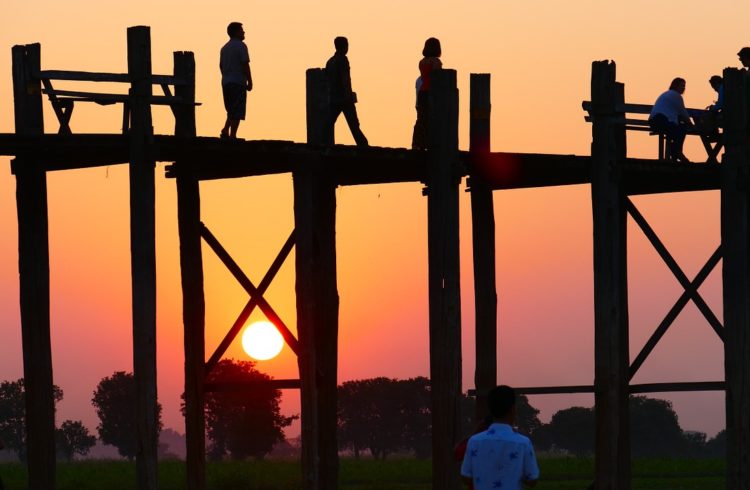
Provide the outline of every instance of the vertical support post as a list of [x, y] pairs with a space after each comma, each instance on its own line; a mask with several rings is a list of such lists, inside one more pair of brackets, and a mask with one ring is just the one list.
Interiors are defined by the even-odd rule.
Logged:
[[[55, 410], [53, 392], [53, 378], [50, 333], [50, 287], [46, 173], [42, 165], [27, 160], [17, 159], [12, 162], [17, 184], [16, 192], [18, 223], [20, 300], [23, 352], [27, 449], [27, 460], [30, 490], [45, 490], [55, 488], [56, 472], [55, 447]], [[15, 123], [16, 134], [33, 135], [44, 133], [40, 81], [33, 76], [40, 71], [40, 44], [12, 47]]]
[[[337, 356], [339, 298], [337, 289], [335, 227], [336, 210], [335, 183], [332, 176], [316, 168], [306, 168], [293, 174], [296, 251], [296, 287], [297, 327], [300, 349], [298, 360], [301, 382], [301, 419], [303, 488], [307, 490], [334, 490], [338, 488], [337, 413]], [[327, 89], [324, 70], [312, 69], [307, 71], [307, 103], [308, 143], [323, 146], [327, 121], [327, 113], [318, 102]]]
[[330, 117], [330, 107], [328, 81], [325, 69], [308, 69], [306, 75], [307, 79], [306, 108], [307, 136], [307, 142], [311, 144], [327, 146], [333, 146], [335, 142], [335, 135], [334, 126], [331, 122]]
[[472, 164], [470, 182], [472, 227], [475, 309], [475, 353], [476, 359], [474, 380], [476, 389], [475, 416], [477, 422], [485, 418], [488, 412], [485, 393], [497, 385], [497, 303], [495, 249], [495, 225], [492, 189], [485, 177], [482, 157], [490, 152], [490, 112], [491, 108], [490, 85], [490, 74], [470, 74], [470, 151], [472, 155]]
[[458, 159], [458, 94], [455, 69], [433, 72], [430, 91], [431, 107], [429, 130], [428, 210], [429, 318], [431, 394], [432, 404], [432, 489], [456, 490], [461, 487], [458, 464], [453, 457], [453, 447], [459, 436], [461, 381], [461, 332], [459, 244], [458, 187], [461, 177]]
[[750, 145], [748, 141], [747, 79], [743, 72], [729, 68], [724, 70], [725, 95], [724, 136], [725, 151], [721, 171], [721, 230], [723, 257], [722, 271], [725, 336], [726, 423], [727, 439], [727, 468], [726, 489], [750, 490]]
[[154, 161], [150, 151], [153, 137], [150, 102], [152, 92], [150, 30], [148, 26], [136, 26], [127, 29], [128, 59], [128, 71], [131, 83], [130, 94], [131, 121], [129, 178], [130, 182], [131, 253], [134, 373], [136, 388], [137, 448], [136, 459], [137, 487], [146, 490], [155, 490], [157, 485], [157, 452], [158, 434], [156, 370], [156, 282], [155, 259], [155, 202]]
[[[178, 171], [176, 179], [178, 206], [178, 222], [180, 245], [181, 280], [183, 295], [184, 350], [185, 356], [185, 406], [187, 490], [205, 490], [205, 421], [204, 412], [205, 352], [205, 305], [200, 228], [200, 199], [199, 182], [194, 173], [194, 162], [188, 161], [174, 164]], [[174, 52], [174, 76], [185, 81], [186, 85], [175, 85], [175, 95], [186, 103], [175, 107], [175, 137], [196, 137], [195, 108], [195, 61], [193, 52]]]
[[629, 358], [627, 280], [627, 219], [624, 194], [620, 180], [620, 167], [626, 153], [624, 126], [617, 122], [616, 105], [624, 99], [623, 86], [615, 81], [616, 67], [614, 62], [602, 61], [592, 63], [591, 93], [593, 126], [592, 159], [592, 204], [594, 245], [595, 371], [596, 453], [595, 470], [597, 489], [622, 490], [630, 488], [630, 453], [628, 401], [629, 397], [628, 380]]

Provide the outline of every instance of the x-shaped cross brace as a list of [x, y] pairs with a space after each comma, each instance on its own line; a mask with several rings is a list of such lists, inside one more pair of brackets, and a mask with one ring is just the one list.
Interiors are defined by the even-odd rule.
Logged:
[[205, 365], [206, 376], [219, 361], [242, 328], [245, 323], [256, 307], [260, 308], [265, 315], [275, 326], [293, 352], [298, 355], [298, 341], [263, 296], [276, 274], [294, 246], [295, 240], [293, 231], [279, 252], [276, 258], [268, 270], [257, 288], [253, 284], [205, 225], [201, 223], [201, 236], [212, 249], [250, 296], [249, 300], [216, 350]]
[[721, 340], [724, 341], [724, 335], [723, 326], [700, 295], [697, 290], [722, 258], [721, 244], [714, 252], [693, 280], [690, 281], [645, 219], [629, 198], [626, 198], [626, 209], [636, 222], [682, 286], [685, 290], [648, 340], [630, 367], [630, 378], [631, 380], [648, 356], [687, 303], [692, 300], [704, 316]]

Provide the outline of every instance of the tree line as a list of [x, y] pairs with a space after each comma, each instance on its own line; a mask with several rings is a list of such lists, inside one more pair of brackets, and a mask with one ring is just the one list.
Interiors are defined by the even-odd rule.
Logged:
[[[411, 454], [419, 458], [430, 458], [431, 452], [430, 381], [424, 377], [397, 379], [379, 377], [342, 383], [338, 390], [338, 436], [340, 449], [349, 452], [356, 458], [366, 454], [376, 459], [383, 459], [394, 453]], [[212, 392], [205, 395], [207, 458], [211, 460], [263, 458], [277, 445], [285, 442], [284, 430], [299, 416], [283, 416], [280, 411], [281, 391], [258, 384], [259, 388], [252, 393]], [[726, 443], [723, 431], [709, 441], [704, 433], [683, 430], [669, 401], [633, 395], [630, 400], [631, 444], [633, 457], [723, 457]], [[594, 408], [573, 407], [557, 411], [546, 425], [538, 419], [539, 411], [530, 404], [526, 396], [520, 395], [517, 402], [517, 430], [530, 436], [538, 451], [561, 452], [581, 456], [594, 454]], [[101, 443], [115, 446], [121, 456], [132, 460], [136, 455], [135, 385], [133, 373], [118, 371], [99, 381], [91, 397], [99, 420], [96, 430]], [[22, 380], [0, 382], [0, 440], [25, 461], [24, 385]], [[87, 455], [98, 439], [78, 420], [64, 420], [56, 430], [56, 441], [59, 457], [68, 460]], [[257, 369], [252, 361], [223, 360], [216, 365], [207, 378], [209, 382], [256, 382], [272, 379]], [[461, 432], [468, 436], [474, 431], [474, 399], [461, 395]], [[56, 403], [63, 399], [63, 391], [55, 385], [53, 392]], [[161, 405], [157, 404], [158, 426], [161, 431]], [[160, 453], [166, 453], [166, 447], [160, 447]]]

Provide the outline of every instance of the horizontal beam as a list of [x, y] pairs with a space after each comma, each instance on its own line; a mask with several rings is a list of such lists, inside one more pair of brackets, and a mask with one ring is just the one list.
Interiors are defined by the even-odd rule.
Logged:
[[[106, 73], [79, 71], [53, 70], [42, 70], [36, 74], [36, 78], [50, 80], [84, 81], [95, 82], [113, 82], [130, 83], [129, 75], [125, 73]], [[172, 85], [187, 85], [186, 81], [180, 78], [168, 75], [151, 75], [153, 85], [159, 85], [163, 84]]]
[[[631, 394], [671, 392], [723, 391], [725, 388], [725, 382], [721, 381], [713, 381], [709, 382], [678, 382], [660, 383], [634, 384], [629, 386], [629, 390]], [[571, 386], [531, 387], [519, 387], [514, 389], [518, 394], [531, 395], [570, 394], [577, 394], [594, 393], [594, 385], [573, 385]], [[468, 396], [476, 396], [478, 390], [469, 390]]]
[[[166, 167], [166, 177], [175, 178], [179, 165], [192, 164], [199, 181], [287, 173], [311, 168], [318, 172], [330, 174], [338, 185], [381, 184], [403, 182], [424, 182], [427, 174], [427, 152], [389, 148], [362, 148], [338, 145], [332, 148], [324, 148], [288, 141], [267, 140], [247, 141], [204, 137], [184, 138], [172, 136], [155, 136], [151, 149], [155, 161], [180, 162]], [[588, 156], [509, 153], [496, 152], [479, 156], [468, 152], [461, 152], [462, 175], [480, 175], [496, 190], [582, 184], [590, 184], [590, 160]], [[50, 171], [128, 163], [129, 157], [127, 135], [93, 134], [23, 136], [14, 134], [0, 134], [0, 155], [25, 156], [24, 161]], [[719, 189], [720, 165], [692, 164], [688, 165], [648, 159], [627, 159], [622, 167], [624, 188], [629, 195]]]
[[300, 389], [300, 379], [272, 379], [260, 381], [228, 382], [206, 382], [204, 385], [204, 392], [238, 392], [251, 393], [261, 388], [282, 389]]
[[[123, 103], [130, 100], [129, 94], [108, 94], [89, 92], [74, 91], [68, 90], [50, 90], [44, 89], [43, 94], [52, 95], [62, 98], [70, 97], [77, 101], [87, 101], [104, 104]], [[182, 98], [175, 96], [152, 96], [148, 99], [151, 105], [201, 105], [200, 103], [192, 102], [185, 102]]]

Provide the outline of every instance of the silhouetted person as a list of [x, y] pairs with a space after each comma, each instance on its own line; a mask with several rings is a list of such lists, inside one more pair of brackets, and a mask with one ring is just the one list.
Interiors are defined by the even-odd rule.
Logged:
[[442, 68], [442, 63], [440, 59], [441, 53], [441, 48], [440, 41], [435, 38], [430, 38], [426, 40], [422, 53], [423, 57], [419, 63], [419, 67], [421, 82], [419, 85], [417, 96], [417, 118], [414, 126], [412, 144], [412, 149], [426, 149], [428, 145], [428, 126], [430, 107], [429, 92], [431, 84], [431, 75], [433, 71]]
[[[335, 53], [326, 64], [326, 75], [328, 79], [330, 107], [330, 126], [332, 132], [339, 115], [343, 112], [353, 137], [358, 146], [369, 146], [367, 139], [361, 130], [355, 106], [357, 99], [356, 94], [352, 91], [349, 61], [347, 57], [348, 49], [348, 39], [340, 36], [334, 39]], [[333, 134], [331, 134], [331, 143], [333, 143]]]
[[220, 135], [221, 138], [236, 138], [240, 121], [245, 119], [247, 92], [251, 91], [253, 86], [249, 62], [250, 62], [248, 49], [244, 41], [245, 33], [241, 23], [232, 21], [227, 28], [227, 33], [231, 39], [222, 47], [220, 54], [220, 69], [222, 76], [222, 88], [224, 104], [227, 114], [227, 118]]
[[714, 113], [718, 113], [722, 111], [724, 102], [724, 88], [723, 79], [720, 75], [715, 75], [709, 78], [709, 83], [713, 89], [717, 92], [717, 101], [713, 104], [706, 109]]
[[690, 163], [683, 153], [683, 145], [688, 127], [692, 126], [689, 114], [686, 109], [682, 95], [686, 87], [686, 81], [682, 78], [675, 78], [671, 83], [669, 89], [658, 97], [654, 104], [648, 120], [651, 130], [665, 135], [669, 146], [669, 158], [675, 162]]
[[750, 67], [750, 47], [743, 47], [737, 54], [740, 61], [743, 67], [747, 71]]

